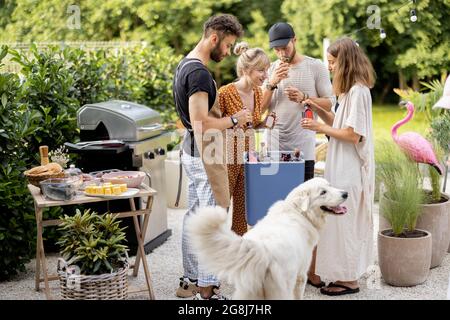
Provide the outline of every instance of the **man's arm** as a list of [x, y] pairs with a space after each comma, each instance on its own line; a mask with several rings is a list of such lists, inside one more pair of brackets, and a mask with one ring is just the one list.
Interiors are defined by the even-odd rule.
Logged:
[[336, 99], [334, 95], [333, 96], [333, 91], [329, 72], [321, 61], [318, 61], [314, 66], [316, 75], [315, 80], [316, 91], [317, 91], [319, 97], [311, 98], [314, 102], [321, 106], [326, 111], [331, 111], [332, 106], [336, 103]]
[[[218, 118], [211, 117], [207, 114], [209, 113], [208, 106], [208, 93], [200, 91], [190, 96], [189, 101], [189, 114], [194, 133], [202, 133], [209, 129], [213, 129], [224, 130], [233, 127], [233, 123], [230, 117]], [[251, 121], [251, 115], [248, 110], [243, 110], [233, 115], [238, 121], [239, 125], [243, 125], [247, 122]]]
[[263, 90], [261, 108], [262, 113], [264, 113], [270, 105], [274, 91], [266, 88], [266, 85], [269, 84], [272, 86], [278, 85], [282, 79], [285, 79], [288, 75], [289, 68], [289, 64], [281, 62], [275, 69], [273, 63], [269, 72], [269, 79], [265, 82], [263, 86]]
[[331, 111], [332, 103], [331, 99], [329, 98], [313, 97], [308, 98], [311, 100], [322, 108], [326, 111]]

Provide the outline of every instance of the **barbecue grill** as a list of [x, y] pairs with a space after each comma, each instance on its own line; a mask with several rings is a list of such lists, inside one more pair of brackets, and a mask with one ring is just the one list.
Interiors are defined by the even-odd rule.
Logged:
[[[103, 171], [108, 169], [131, 170], [143, 171], [149, 174], [149, 185], [158, 192], [154, 199], [148, 230], [145, 236], [145, 249], [147, 253], [167, 239], [171, 233], [167, 226], [167, 204], [165, 194], [166, 187], [165, 176], [165, 162], [167, 151], [167, 146], [170, 142], [171, 134], [163, 130], [160, 114], [147, 106], [120, 100], [113, 100], [99, 103], [88, 104], [79, 109], [77, 116], [77, 123], [80, 130], [80, 144], [65, 143], [70, 151], [79, 154], [77, 165], [83, 172]], [[93, 208], [101, 211], [125, 211], [130, 209], [128, 200], [115, 200], [101, 205], [109, 207], [103, 208]], [[135, 253], [137, 243], [134, 234], [134, 225], [128, 217], [128, 234], [133, 235], [127, 239], [131, 254]], [[143, 208], [146, 204], [140, 199], [136, 208]]]

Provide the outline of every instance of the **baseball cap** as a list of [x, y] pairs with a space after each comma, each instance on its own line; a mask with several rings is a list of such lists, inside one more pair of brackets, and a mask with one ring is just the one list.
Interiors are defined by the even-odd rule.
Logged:
[[283, 47], [287, 45], [291, 39], [295, 37], [295, 33], [292, 27], [292, 26], [287, 23], [281, 22], [280, 22], [273, 25], [272, 26], [269, 30], [269, 40], [270, 48], [279, 47]]
[[433, 107], [433, 109], [437, 108], [441, 108], [450, 109], [450, 76], [448, 76], [444, 86], [443, 95], [436, 103]]

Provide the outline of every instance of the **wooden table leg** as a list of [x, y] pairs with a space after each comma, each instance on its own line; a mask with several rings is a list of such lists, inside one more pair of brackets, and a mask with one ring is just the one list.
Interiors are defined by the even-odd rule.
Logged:
[[[140, 260], [140, 252], [141, 251], [137, 250], [134, 264], [133, 271], [133, 276], [135, 277], [137, 276], [137, 272], [136, 269], [138, 268]], [[136, 211], [136, 207], [135, 205], [134, 198], [131, 198], [129, 199], [131, 211]]]
[[[50, 293], [49, 282], [47, 262], [45, 254], [43, 239], [43, 227], [42, 222], [43, 214], [43, 210], [40, 208], [36, 210], [37, 216], [37, 233], [38, 237], [37, 242], [37, 247], [38, 251], [37, 260], [39, 255], [39, 270], [42, 266], [42, 272], [44, 280], [45, 292], [46, 298], [49, 300], [53, 300]], [[40, 275], [40, 271], [37, 270], [36, 275], [37, 275], [36, 279], [38, 290], [39, 290]]]
[[[143, 240], [144, 242], [144, 235], [141, 231], [138, 220], [138, 216], [133, 216], [133, 218], [138, 244], [138, 249], [142, 257], [142, 262], [148, 290], [149, 291], [149, 295], [151, 300], [154, 300], [155, 298], [151, 282], [151, 279], [149, 270], [147, 262], [145, 255], [144, 245]], [[135, 265], [135, 269], [140, 264]]]
[[41, 246], [42, 234], [42, 209], [38, 209], [35, 205], [35, 215], [37, 228], [36, 253], [36, 261], [35, 282], [35, 290], [38, 291], [40, 290], [40, 272], [41, 274], [40, 263], [41, 252], [40, 250]]
[[[146, 209], [148, 212], [145, 216], [144, 214], [144, 219], [142, 224], [142, 228], [143, 239], [145, 239], [145, 235], [147, 230], [149, 220], [153, 201], [153, 196], [149, 196], [147, 200]], [[139, 269], [140, 265], [140, 252], [138, 251], [136, 255], [133, 271], [133, 276], [137, 277]], [[130, 202], [131, 208], [134, 212], [136, 210], [135, 205], [133, 199], [130, 199]]]
[[48, 270], [47, 262], [44, 248], [43, 241], [42, 239], [41, 246], [41, 258], [43, 273], [45, 287], [45, 291], [46, 297], [48, 300], [52, 300], [52, 297], [50, 293], [49, 283]]
[[154, 200], [153, 196], [149, 196], [147, 200], [146, 209], [147, 213], [144, 217], [144, 218], [142, 226], [142, 232], [145, 238], [146, 233], [151, 212], [152, 208], [153, 200]]

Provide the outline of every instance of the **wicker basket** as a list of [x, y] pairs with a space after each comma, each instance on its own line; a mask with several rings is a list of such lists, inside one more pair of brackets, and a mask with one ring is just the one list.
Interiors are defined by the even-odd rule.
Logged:
[[64, 178], [65, 176], [64, 170], [59, 173], [50, 174], [42, 175], [25, 175], [27, 178], [29, 183], [35, 186], [40, 187], [40, 182], [48, 179], [55, 178]]
[[106, 274], [96, 275], [78, 275], [72, 273], [64, 260], [60, 258], [58, 261], [58, 274], [62, 298], [64, 300], [124, 300], [128, 298], [128, 275], [129, 266], [128, 262], [125, 262], [124, 266], [115, 272]]

